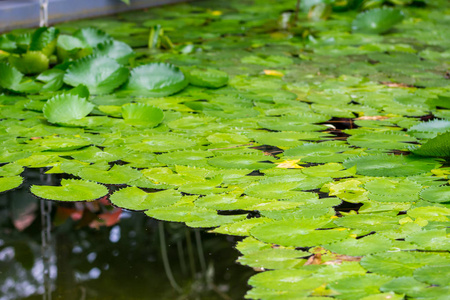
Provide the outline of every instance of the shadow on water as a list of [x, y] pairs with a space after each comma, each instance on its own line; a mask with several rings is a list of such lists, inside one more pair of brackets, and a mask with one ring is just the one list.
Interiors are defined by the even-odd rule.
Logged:
[[0, 195], [0, 300], [25, 299], [62, 299], [66, 300], [87, 299], [242, 299], [248, 288], [246, 283], [254, 271], [235, 263], [239, 252], [231, 247], [238, 241], [230, 237], [216, 235], [188, 228], [182, 224], [156, 221], [139, 212], [129, 212], [108, 205], [106, 200], [87, 203], [65, 204], [36, 199], [28, 191], [29, 184], [43, 184], [43, 180], [52, 180], [35, 172], [27, 171], [27, 184], [20, 189]]

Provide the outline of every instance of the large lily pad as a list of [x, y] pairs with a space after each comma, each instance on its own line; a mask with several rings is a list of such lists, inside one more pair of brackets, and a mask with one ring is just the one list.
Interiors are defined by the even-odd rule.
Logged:
[[134, 68], [131, 72], [130, 78], [122, 90], [133, 95], [140, 96], [147, 96], [154, 97], [167, 96], [178, 92], [187, 86], [188, 82], [184, 75], [180, 69], [171, 64], [159, 63], [151, 63]]
[[108, 193], [108, 189], [104, 186], [100, 184], [94, 182], [81, 180], [71, 179], [63, 179], [61, 182], [61, 186], [55, 186], [33, 185], [31, 188], [31, 192], [38, 197], [45, 199], [60, 201], [92, 201], [100, 198], [104, 196]]
[[43, 108], [43, 112], [45, 117], [49, 122], [54, 123], [59, 123], [66, 124], [71, 122], [75, 120], [78, 120], [86, 116], [91, 112], [94, 107], [94, 105], [84, 98], [79, 97], [79, 96], [66, 93], [66, 94], [57, 95], [50, 99], [46, 102]]
[[128, 69], [122, 66], [113, 59], [108, 57], [103, 56], [93, 55], [94, 56], [89, 56], [76, 61], [69, 67], [65, 76], [64, 77], [64, 82], [72, 86], [77, 86], [81, 84], [85, 85], [89, 90], [90, 93], [95, 94], [106, 94], [111, 92], [125, 82], [129, 73]]

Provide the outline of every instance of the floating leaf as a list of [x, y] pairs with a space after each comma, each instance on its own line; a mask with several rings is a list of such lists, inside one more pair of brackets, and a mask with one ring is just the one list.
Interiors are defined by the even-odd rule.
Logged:
[[450, 258], [448, 254], [440, 254], [420, 252], [391, 252], [389, 253], [384, 253], [368, 255], [361, 260], [361, 265], [366, 269], [371, 272], [394, 277], [407, 276], [412, 276], [414, 271], [415, 270], [426, 265], [431, 265], [450, 264]]
[[450, 157], [450, 132], [446, 132], [426, 141], [426, 142], [422, 144], [420, 148], [411, 150], [414, 154], [422, 156], [441, 157], [446, 158]]
[[0, 177], [0, 193], [14, 189], [20, 186], [23, 182], [23, 178], [20, 176], [11, 176], [7, 177]]
[[93, 182], [81, 180], [71, 179], [63, 179], [61, 182], [61, 186], [53, 186], [35, 185], [31, 186], [31, 192], [38, 197], [45, 199], [60, 201], [92, 201], [100, 198], [104, 196], [108, 193], [108, 189], [104, 186], [100, 184]]
[[126, 104], [122, 106], [122, 116], [126, 124], [133, 125], [149, 127], [155, 127], [162, 122], [163, 118], [164, 118], [164, 114], [162, 110], [156, 107], [150, 105], [139, 103], [129, 103], [131, 104]]
[[208, 159], [208, 163], [213, 166], [228, 169], [228, 168], [245, 169], [261, 169], [272, 168], [273, 164], [269, 162], [276, 160], [273, 157], [261, 155], [251, 154], [242, 154], [240, 155], [225, 155], [212, 158]]
[[190, 84], [197, 86], [211, 88], [218, 88], [224, 86], [228, 83], [228, 74], [222, 71], [214, 69], [202, 69], [197, 68], [193, 69], [190, 69], [186, 72], [186, 76]]
[[374, 274], [368, 274], [366, 275], [354, 276], [341, 279], [335, 282], [329, 283], [328, 287], [334, 291], [338, 293], [340, 299], [356, 300], [361, 299], [367, 296], [372, 295], [379, 294], [379, 288], [391, 279], [388, 277], [379, 276]]
[[37, 74], [43, 72], [49, 68], [49, 59], [44, 53], [37, 51], [31, 51], [19, 56], [9, 56], [9, 63], [16, 68], [21, 72], [25, 74]]
[[117, 63], [114, 59], [103, 56], [93, 55], [77, 60], [69, 67], [65, 76], [64, 77], [64, 82], [72, 86], [77, 86], [81, 84], [85, 85], [89, 90], [90, 93], [95, 94], [106, 94], [111, 92], [125, 82], [128, 76], [129, 70]]
[[414, 278], [420, 281], [435, 285], [447, 286], [450, 285], [450, 281], [448, 275], [450, 272], [450, 264], [445, 265], [439, 265], [425, 266], [414, 271]]
[[91, 112], [94, 107], [94, 105], [84, 98], [80, 98], [79, 96], [69, 94], [65, 94], [57, 95], [53, 97], [47, 101], [43, 108], [43, 112], [45, 117], [49, 122], [54, 123], [59, 123], [66, 124], [72, 122], [70, 121], [78, 120], [86, 116]]
[[415, 138], [405, 134], [401, 134], [393, 132], [383, 132], [379, 133], [369, 133], [365, 134], [353, 135], [347, 139], [348, 143], [355, 146], [362, 147], [377, 149], [391, 149], [406, 150], [408, 145], [407, 143], [416, 142]]
[[112, 39], [108, 34], [101, 30], [91, 27], [87, 28], [83, 28], [77, 31], [73, 34], [73, 36], [84, 42], [86, 44], [93, 48], [97, 46], [102, 43], [112, 40]]
[[349, 159], [345, 161], [343, 165], [348, 168], [356, 166], [357, 174], [368, 176], [394, 176], [392, 177], [411, 176], [428, 172], [440, 165], [436, 160], [419, 158], [410, 156], [404, 156], [400, 155], [396, 156], [392, 155], [372, 155], [370, 156], [363, 156]]
[[423, 199], [427, 201], [440, 203], [445, 202], [449, 202], [450, 200], [450, 186], [434, 186], [425, 189], [421, 191], [420, 196]]
[[167, 96], [178, 92], [187, 86], [188, 82], [183, 73], [176, 67], [170, 64], [160, 63], [151, 63], [134, 68], [131, 72], [130, 78], [124, 87], [123, 90], [133, 95], [141, 96], [158, 97]]
[[383, 252], [391, 248], [392, 244], [391, 240], [380, 235], [370, 235], [366, 237], [360, 239], [352, 238], [348, 238], [344, 240], [336, 242], [332, 244], [322, 246], [326, 249], [336, 253], [354, 256], [361, 256], [370, 254], [374, 253]]
[[31, 37], [30, 51], [41, 51], [44, 55], [49, 56], [55, 51], [56, 46], [57, 38], [59, 34], [59, 29], [52, 27], [49, 28], [45, 27], [41, 27], [34, 31]]
[[285, 246], [304, 247], [308, 247], [315, 246], [343, 239], [348, 236], [348, 232], [345, 230], [341, 231], [333, 230], [315, 230], [318, 228], [324, 227], [330, 220], [316, 219], [305, 219], [303, 220], [282, 220], [259, 225], [254, 227], [251, 231], [252, 236], [264, 242], [273, 243]]
[[115, 205], [119, 207], [128, 209], [133, 210], [145, 210], [172, 205], [181, 199], [181, 194], [174, 190], [168, 190], [157, 192], [152, 193], [148, 193], [136, 187], [128, 187], [117, 191], [110, 196], [110, 201]]
[[386, 8], [376, 8], [361, 13], [356, 16], [352, 23], [352, 31], [360, 33], [379, 34], [384, 33], [388, 31], [395, 25], [403, 20], [404, 16], [402, 12], [398, 9]]

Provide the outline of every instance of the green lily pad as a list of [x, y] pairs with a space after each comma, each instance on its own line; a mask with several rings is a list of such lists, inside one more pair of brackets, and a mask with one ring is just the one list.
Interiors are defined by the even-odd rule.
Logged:
[[395, 155], [372, 155], [370, 156], [364, 156], [348, 159], [343, 164], [347, 169], [356, 165], [357, 174], [368, 176], [389, 176], [396, 177], [417, 175], [428, 172], [433, 169], [439, 166], [439, 164], [436, 160], [419, 158], [410, 156]]
[[174, 190], [168, 190], [157, 192], [152, 193], [148, 193], [136, 187], [128, 187], [117, 191], [110, 196], [110, 201], [115, 205], [119, 207], [128, 209], [133, 210], [145, 210], [172, 205], [181, 199], [181, 194]]
[[156, 107], [150, 105], [139, 103], [129, 103], [131, 104], [126, 104], [122, 106], [122, 116], [126, 124], [140, 126], [151, 127], [155, 127], [161, 123], [164, 118], [164, 114], [162, 110]]
[[423, 282], [435, 285], [447, 286], [450, 285], [450, 281], [448, 275], [450, 272], [450, 264], [445, 265], [430, 265], [419, 268], [414, 271], [414, 278], [422, 282]]
[[374, 234], [360, 239], [353, 238], [349, 238], [327, 245], [322, 246], [326, 249], [336, 253], [344, 255], [357, 256], [362, 256], [374, 253], [383, 252], [390, 249], [392, 245], [392, 241], [389, 239], [379, 235]]
[[132, 48], [126, 44], [122, 42], [114, 40], [109, 40], [102, 43], [98, 44], [96, 48], [93, 50], [93, 54], [96, 54], [109, 57], [117, 61], [119, 64], [126, 65], [129, 63], [130, 58], [132, 58], [135, 54]]
[[71, 179], [63, 179], [61, 182], [61, 186], [53, 186], [35, 185], [31, 186], [31, 192], [36, 196], [40, 198], [59, 201], [92, 201], [100, 198], [108, 194], [108, 189], [104, 186], [100, 184], [93, 182], [81, 180]]
[[19, 187], [23, 182], [23, 177], [19, 176], [10, 176], [6, 177], [0, 177], [0, 193], [14, 189]]
[[59, 123], [66, 124], [72, 122], [70, 121], [78, 120], [88, 115], [93, 109], [94, 105], [84, 98], [80, 98], [78, 95], [65, 94], [57, 95], [49, 99], [45, 104], [43, 108], [43, 112], [45, 117], [49, 122], [54, 123]]
[[251, 235], [257, 239], [269, 243], [273, 243], [285, 246], [306, 247], [316, 246], [343, 239], [349, 235], [348, 231], [326, 230], [317, 230], [315, 229], [323, 227], [330, 222], [325, 219], [304, 219], [302, 220], [282, 220], [259, 225], [254, 227], [251, 231]]
[[81, 84], [86, 86], [91, 94], [108, 94], [125, 82], [128, 77], [129, 72], [128, 69], [122, 66], [113, 59], [105, 56], [92, 55], [92, 56], [85, 57], [76, 61], [69, 67], [65, 76], [64, 77], [64, 82], [72, 86], [77, 86]]
[[347, 139], [348, 143], [355, 146], [376, 149], [392, 149], [405, 150], [409, 147], [407, 143], [416, 142], [415, 138], [405, 134], [401, 134], [393, 132], [382, 132], [380, 133], [371, 133], [355, 135], [352, 136]]
[[86, 28], [83, 28], [77, 31], [72, 35], [85, 43], [84, 44], [88, 45], [93, 48], [97, 46], [102, 43], [112, 40], [112, 39], [108, 34], [101, 30], [96, 28], [90, 27]]
[[366, 275], [354, 276], [341, 279], [333, 283], [329, 283], [328, 287], [332, 290], [337, 292], [339, 299], [352, 300], [358, 300], [370, 295], [375, 295], [380, 293], [379, 290], [380, 287], [391, 279], [388, 277], [380, 276], [373, 274], [368, 274]]
[[412, 149], [412, 152], [417, 155], [423, 156], [440, 157], [446, 158], [450, 157], [450, 132], [446, 132], [426, 141], [426, 142], [422, 144], [420, 148], [416, 149]]
[[49, 59], [44, 53], [37, 51], [30, 51], [18, 56], [9, 56], [9, 63], [16, 68], [21, 72], [25, 74], [37, 74], [43, 72], [49, 68]]
[[197, 68], [193, 69], [189, 69], [186, 73], [186, 76], [190, 84], [201, 87], [214, 88], [218, 88], [227, 85], [228, 81], [228, 74], [222, 71], [214, 69], [202, 69]]
[[432, 186], [421, 191], [420, 196], [423, 199], [427, 201], [439, 203], [448, 202], [450, 201], [450, 186]]
[[151, 63], [134, 68], [131, 72], [130, 78], [123, 88], [124, 91], [133, 95], [139, 96], [160, 97], [174, 94], [182, 90], [187, 86], [188, 82], [183, 73], [176, 67], [174, 65], [162, 63]]
[[50, 56], [55, 50], [56, 46], [57, 38], [59, 34], [59, 29], [52, 27], [46, 28], [48, 27], [41, 27], [34, 31], [31, 37], [30, 51], [38, 51], [42, 52], [46, 56]]
[[391, 252], [387, 253], [374, 254], [366, 256], [361, 260], [361, 265], [366, 269], [371, 272], [383, 275], [395, 277], [406, 276], [412, 276], [414, 271], [419, 268], [428, 265], [435, 265], [450, 264], [450, 257], [447, 253], [443, 254], [428, 253], [422, 252]]
[[446, 229], [437, 229], [435, 230], [424, 230], [413, 233], [407, 236], [405, 240], [414, 244], [417, 245], [417, 249], [424, 250], [439, 250], [450, 251], [450, 243], [449, 234], [447, 234]]
[[375, 34], [379, 34], [384, 33], [388, 31], [395, 25], [403, 20], [404, 15], [401, 11], [397, 9], [387, 8], [375, 8], [358, 14], [352, 23], [352, 28], [353, 32]]
[[265, 169], [274, 167], [274, 165], [270, 162], [275, 160], [275, 158], [268, 156], [253, 154], [243, 154], [239, 155], [224, 155], [215, 157], [207, 160], [209, 164], [215, 167], [223, 168], [227, 169], [231, 168], [242, 169]]

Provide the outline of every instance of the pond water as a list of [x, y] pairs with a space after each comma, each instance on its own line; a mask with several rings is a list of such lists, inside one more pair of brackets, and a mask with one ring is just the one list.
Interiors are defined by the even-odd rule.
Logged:
[[[29, 184], [41, 183], [42, 175], [35, 171], [27, 173], [27, 185], [20, 189], [0, 195], [0, 300], [27, 299], [74, 299], [242, 299], [248, 289], [247, 282], [249, 277], [254, 274], [253, 270], [235, 263], [239, 252], [232, 248], [239, 240], [221, 235], [206, 234], [204, 230], [193, 230], [180, 223], [164, 223], [152, 220], [140, 212], [120, 211], [120, 221], [112, 225], [93, 228], [88, 225], [98, 218], [86, 207], [78, 207], [78, 213], [84, 214], [84, 220], [75, 221], [70, 217], [63, 221], [61, 209], [72, 209], [70, 205], [52, 204], [50, 213], [44, 202], [44, 214], [40, 210], [42, 203], [28, 192]], [[23, 230], [16, 230], [12, 223]], [[91, 208], [99, 204], [91, 202]], [[161, 229], [164, 235], [161, 241]]]

